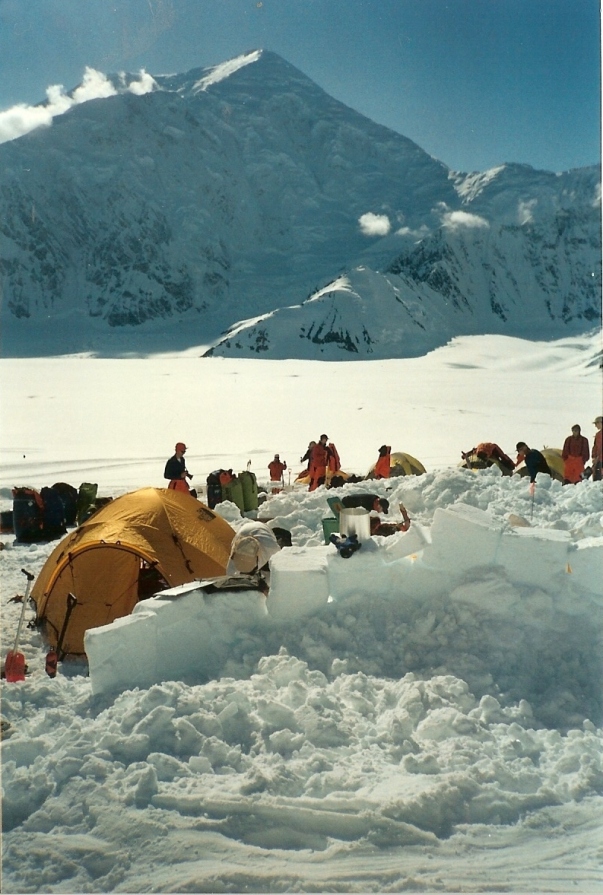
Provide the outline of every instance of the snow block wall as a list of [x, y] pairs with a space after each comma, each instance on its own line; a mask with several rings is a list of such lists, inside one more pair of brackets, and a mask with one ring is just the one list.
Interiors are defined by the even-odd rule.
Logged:
[[[436, 511], [430, 532], [414, 524], [407, 533], [369, 538], [348, 560], [341, 557], [333, 545], [286, 548], [271, 558], [270, 590], [267, 599], [256, 590], [207, 593], [195, 583], [172, 589], [139, 604], [131, 616], [87, 632], [85, 642], [93, 693], [101, 693], [193, 676], [219, 677], [231, 659], [239, 661], [246, 653], [268, 654], [300, 630], [315, 616], [328, 620], [342, 606], [361, 606], [368, 611], [379, 599], [394, 605], [399, 617], [409, 627], [409, 642], [432, 631], [438, 612], [448, 613], [448, 607], [460, 607], [454, 615], [454, 636], [478, 620], [484, 623], [487, 636], [501, 636], [495, 625], [506, 624], [504, 636], [512, 641], [517, 617], [539, 626], [540, 631], [563, 631], [569, 616], [584, 615], [591, 630], [602, 632], [600, 584], [603, 576], [603, 538], [589, 538], [573, 546], [568, 532], [551, 529], [519, 528], [509, 530], [481, 509], [459, 503]], [[554, 638], [545, 639], [539, 648], [554, 650]], [[465, 618], [462, 606], [472, 610]]]

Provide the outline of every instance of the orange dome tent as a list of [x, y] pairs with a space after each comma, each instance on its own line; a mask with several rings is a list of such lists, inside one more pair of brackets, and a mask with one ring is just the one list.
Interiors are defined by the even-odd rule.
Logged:
[[180, 585], [197, 579], [224, 575], [234, 532], [228, 523], [189, 494], [167, 489], [144, 488], [117, 498], [98, 511], [62, 540], [48, 558], [34, 585], [31, 595], [36, 605], [37, 617], [51, 646], [55, 647], [65, 621], [69, 593], [77, 599], [61, 644], [63, 654], [83, 655], [85, 630], [103, 625], [130, 614], [137, 602], [164, 588]]

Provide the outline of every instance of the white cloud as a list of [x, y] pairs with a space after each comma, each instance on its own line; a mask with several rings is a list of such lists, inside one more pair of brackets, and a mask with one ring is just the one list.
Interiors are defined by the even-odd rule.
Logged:
[[460, 210], [447, 212], [442, 215], [442, 225], [449, 229], [472, 228], [489, 228], [489, 222], [483, 217]]
[[359, 221], [360, 228], [363, 234], [367, 236], [385, 236], [391, 231], [391, 223], [387, 215], [379, 215], [369, 212], [360, 216]]
[[152, 76], [143, 69], [140, 72], [140, 81], [132, 81], [127, 89], [132, 93], [136, 95], [143, 95], [152, 92], [157, 85]]
[[93, 99], [104, 98], [117, 94], [117, 90], [104, 74], [87, 66], [85, 70], [82, 82], [73, 92], [73, 104], [79, 104]]
[[[47, 103], [36, 106], [20, 104], [0, 113], [0, 144], [15, 139], [41, 126], [50, 126], [53, 118], [64, 113], [73, 106], [95, 99], [116, 95], [118, 91], [104, 74], [90, 67], [86, 67], [82, 81], [70, 97], [66, 94], [62, 85], [52, 85], [46, 89]], [[140, 95], [150, 92], [157, 84], [146, 71], [140, 70], [140, 80], [131, 82], [129, 86], [118, 92], [129, 92]]]

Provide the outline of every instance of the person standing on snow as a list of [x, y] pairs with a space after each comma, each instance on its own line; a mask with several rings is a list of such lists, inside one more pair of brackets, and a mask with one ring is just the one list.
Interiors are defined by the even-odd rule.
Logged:
[[530, 483], [534, 484], [538, 473], [540, 472], [551, 476], [551, 472], [545, 458], [541, 452], [535, 449], [530, 449], [528, 445], [524, 442], [518, 442], [516, 446], [517, 454], [517, 460], [515, 464], [517, 468], [523, 461], [530, 475]]
[[281, 461], [279, 454], [275, 454], [273, 460], [267, 465], [270, 473], [271, 493], [276, 494], [283, 490], [283, 475], [285, 470], [287, 470], [287, 465], [286, 461]]
[[595, 481], [601, 481], [602, 477], [603, 455], [603, 417], [598, 415], [593, 422], [598, 430], [594, 437], [591, 456], [592, 462], [592, 479]]
[[193, 478], [186, 468], [184, 455], [187, 449], [186, 445], [179, 441], [175, 446], [175, 453], [166, 463], [164, 473], [164, 478], [169, 480], [168, 489], [189, 493], [190, 489], [187, 480]]
[[327, 434], [322, 434], [319, 440], [310, 451], [309, 464], [309, 470], [310, 478], [309, 491], [313, 491], [320, 485], [325, 483], [327, 471], [332, 452], [327, 444], [328, 438]]
[[577, 423], [572, 428], [572, 434], [566, 438], [564, 444], [562, 452], [562, 458], [564, 462], [564, 484], [573, 484], [582, 481], [585, 465], [588, 461], [590, 456], [590, 447], [587, 438], [581, 435], [581, 428]]
[[386, 478], [390, 478], [391, 458], [391, 446], [383, 445], [379, 449], [379, 456], [374, 468], [374, 477], [377, 479]]

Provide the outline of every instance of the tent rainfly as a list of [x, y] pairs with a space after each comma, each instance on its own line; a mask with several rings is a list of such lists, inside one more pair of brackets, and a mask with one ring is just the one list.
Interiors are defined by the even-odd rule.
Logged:
[[63, 654], [83, 655], [85, 630], [103, 625], [130, 614], [137, 602], [165, 588], [181, 585], [198, 579], [224, 575], [234, 532], [229, 524], [187, 493], [149, 487], [121, 496], [107, 504], [62, 540], [48, 558], [35, 583], [31, 595], [36, 605], [36, 615], [50, 644], [56, 646], [67, 616], [68, 595], [72, 594], [77, 600], [64, 633], [61, 650]]

